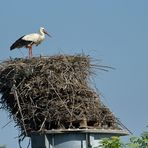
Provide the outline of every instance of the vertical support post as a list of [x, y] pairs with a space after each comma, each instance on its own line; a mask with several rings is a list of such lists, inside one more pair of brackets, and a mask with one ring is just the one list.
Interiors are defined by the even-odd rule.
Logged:
[[52, 135], [52, 148], [54, 148], [55, 144], [55, 137], [53, 133]]
[[90, 141], [90, 134], [88, 133], [86, 133], [86, 148], [92, 148]]

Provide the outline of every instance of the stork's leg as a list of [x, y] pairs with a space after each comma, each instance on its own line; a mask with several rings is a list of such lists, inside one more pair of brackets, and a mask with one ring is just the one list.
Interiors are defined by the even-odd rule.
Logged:
[[29, 46], [29, 58], [32, 58], [32, 46]]
[[32, 58], [32, 45], [31, 47], [31, 54], [30, 52]]
[[31, 50], [29, 46], [28, 50], [29, 48], [29, 58], [31, 58], [31, 54], [30, 56]]

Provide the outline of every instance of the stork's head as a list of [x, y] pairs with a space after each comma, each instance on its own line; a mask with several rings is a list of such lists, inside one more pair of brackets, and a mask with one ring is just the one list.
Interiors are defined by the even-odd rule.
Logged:
[[40, 32], [46, 34], [50, 37], [52, 36], [49, 34], [48, 33], [45, 29], [46, 28], [40, 27]]

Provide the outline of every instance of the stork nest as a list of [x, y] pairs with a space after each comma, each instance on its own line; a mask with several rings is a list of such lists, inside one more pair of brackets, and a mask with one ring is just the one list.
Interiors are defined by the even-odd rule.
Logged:
[[[90, 86], [89, 78], [91, 73], [94, 66], [91, 64], [91, 60], [89, 56], [81, 55], [56, 55], [58, 56], [44, 57], [37, 57], [30, 59], [21, 59], [23, 58], [11, 59], [0, 63], [0, 92], [2, 95], [0, 103], [1, 103], [1, 108], [7, 110], [11, 118], [12, 116], [16, 124], [20, 129], [21, 133], [26, 136], [35, 131], [42, 132], [53, 129], [57, 129], [61, 128], [64, 129], [73, 128], [71, 129], [80, 128], [109, 128], [116, 129], [118, 128], [115, 117], [109, 109], [101, 103], [100, 99], [100, 95], [95, 92]], [[105, 70], [105, 67], [97, 65], [97, 68]]]

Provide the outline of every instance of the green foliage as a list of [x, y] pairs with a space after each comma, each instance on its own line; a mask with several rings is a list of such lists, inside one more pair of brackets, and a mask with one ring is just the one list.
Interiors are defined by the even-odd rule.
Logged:
[[128, 148], [148, 148], [148, 137], [144, 136], [140, 136], [142, 137], [132, 137], [130, 138], [130, 142], [126, 144]]
[[125, 146], [121, 141], [119, 137], [113, 137], [109, 138], [103, 138], [101, 142], [101, 146], [99, 147], [104, 148], [125, 148]]
[[142, 134], [142, 136], [140, 137], [132, 137], [130, 138], [128, 143], [123, 143], [120, 139], [119, 137], [103, 138], [101, 142], [101, 146], [97, 147], [100, 148], [148, 148], [148, 134]]
[[148, 132], [146, 131], [144, 132], [143, 132], [141, 136], [146, 138], [147, 137], [148, 139]]

